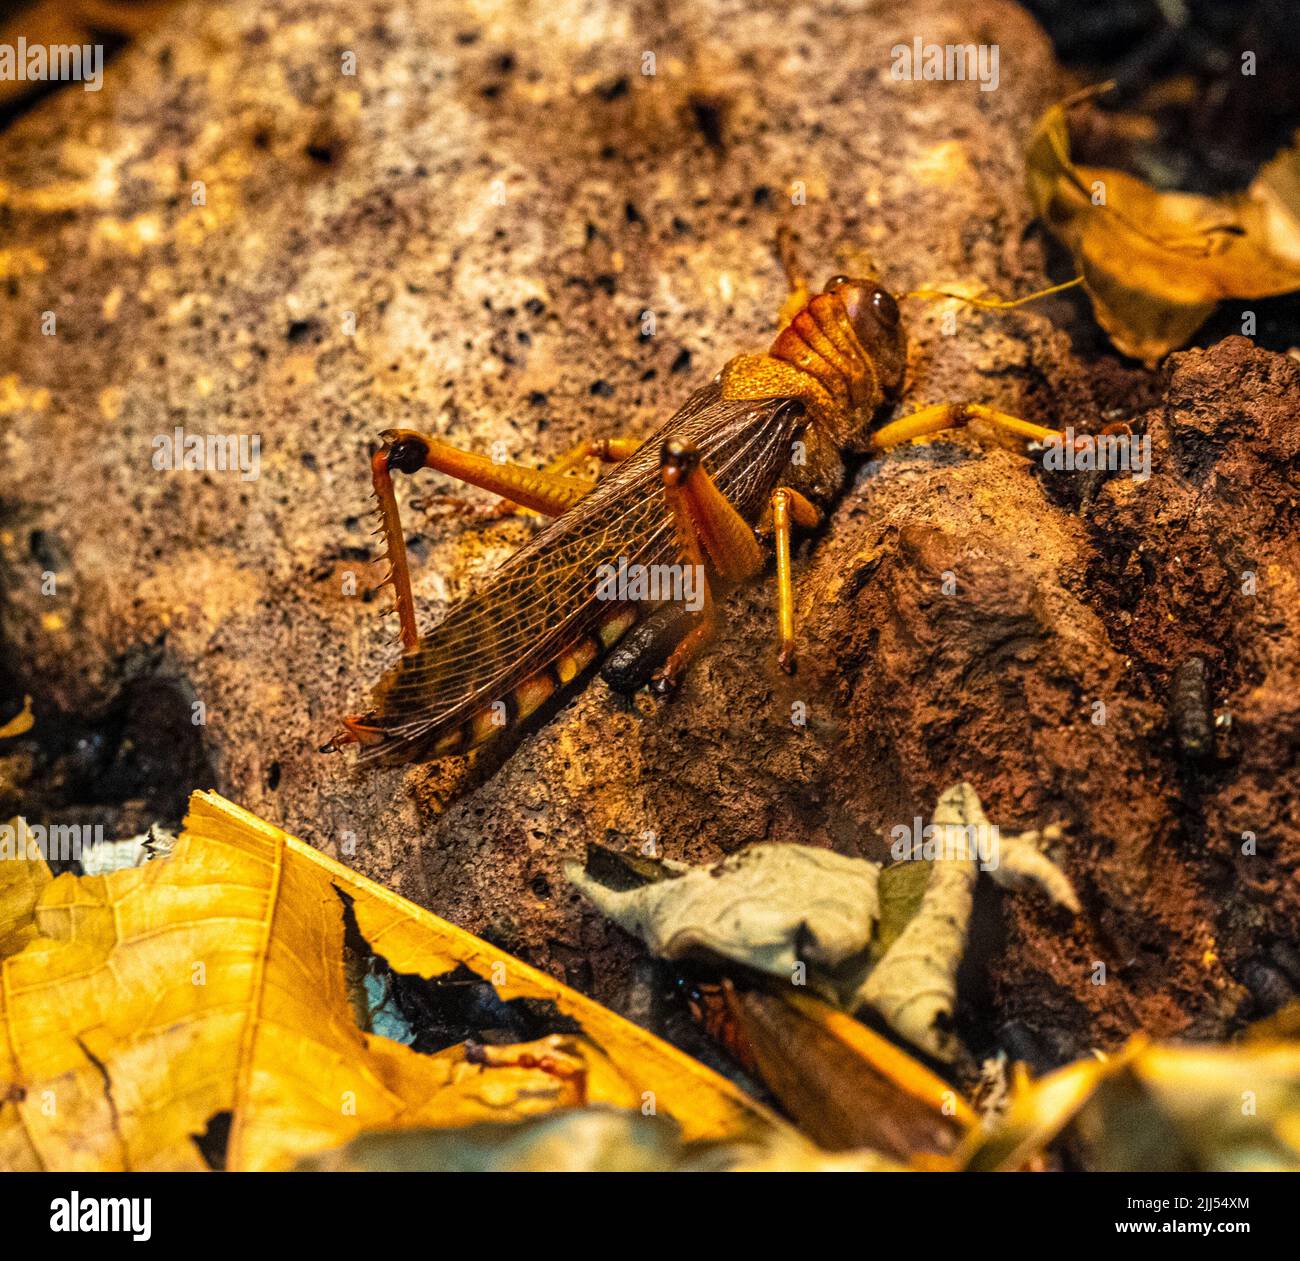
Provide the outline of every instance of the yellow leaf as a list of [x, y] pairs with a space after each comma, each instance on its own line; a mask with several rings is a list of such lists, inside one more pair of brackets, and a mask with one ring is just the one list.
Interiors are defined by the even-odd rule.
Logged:
[[[24, 850], [28, 842], [26, 824], [20, 817], [0, 826], [0, 959], [17, 952], [37, 935], [34, 913], [39, 896], [52, 877], [45, 861], [24, 861], [15, 857]], [[12, 851], [6, 852], [6, 844], [12, 834]]]
[[1283, 174], [1244, 193], [1215, 198], [1180, 192], [1161, 192], [1123, 171], [1071, 162], [1068, 108], [1096, 92], [1092, 90], [1050, 108], [1039, 122], [1026, 154], [1028, 192], [1038, 215], [1075, 258], [1100, 325], [1121, 352], [1151, 362], [1187, 342], [1223, 298], [1263, 298], [1300, 288], [1300, 260], [1290, 250], [1296, 222], [1289, 220], [1277, 190]]
[[34, 717], [32, 711], [32, 699], [29, 695], [24, 697], [24, 703], [20, 712], [0, 727], [0, 739], [14, 738], [31, 730], [34, 725]]
[[[207, 1166], [194, 1139], [229, 1117], [227, 1169], [284, 1169], [304, 1153], [344, 1144], [363, 1128], [460, 1125], [520, 1118], [586, 1102], [637, 1108], [651, 1091], [657, 1111], [675, 1117], [687, 1137], [727, 1137], [774, 1119], [722, 1078], [664, 1043], [524, 964], [404, 901], [217, 795], [195, 792], [184, 830], [170, 858], [101, 876], [44, 878], [34, 871], [0, 876], [0, 942], [36, 924], [22, 950], [0, 957], [0, 1169], [200, 1169]], [[361, 932], [398, 969], [434, 976], [462, 964], [497, 984], [500, 995], [547, 999], [582, 1030], [516, 1048], [493, 1047], [471, 1055], [459, 1045], [429, 1056], [359, 1028], [350, 1005], [344, 966], [344, 911], [342, 894], [351, 900]]]
[[1300, 1042], [1264, 1036], [1233, 1045], [1152, 1044], [1137, 1035], [1113, 1058], [1079, 1060], [1032, 1082], [1023, 1072], [1018, 1076], [1006, 1116], [974, 1129], [954, 1158], [956, 1166], [978, 1171], [1019, 1169], [1037, 1156], [1070, 1124], [1089, 1168], [1101, 1170], [1300, 1170]]

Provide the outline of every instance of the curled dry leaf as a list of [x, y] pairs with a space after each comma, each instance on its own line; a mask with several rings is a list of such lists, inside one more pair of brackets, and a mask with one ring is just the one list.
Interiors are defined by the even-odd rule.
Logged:
[[790, 978], [797, 965], [814, 963], [830, 970], [867, 947], [877, 915], [879, 866], [817, 848], [788, 844], [752, 845], [708, 867], [689, 869], [669, 879], [624, 891], [612, 891], [587, 874], [579, 863], [566, 863], [564, 874], [605, 915], [627, 931], [641, 938], [658, 957], [676, 961], [702, 952], [744, 963], [769, 975]]
[[985, 1122], [972, 1131], [954, 1159], [960, 1167], [976, 1170], [1013, 1170], [1026, 1166], [1069, 1126], [1086, 1167], [1104, 1171], [1300, 1171], [1300, 1040], [1256, 1037], [1237, 1045], [1215, 1046], [1152, 1044], [1137, 1036], [1112, 1058], [1077, 1061], [1033, 1082], [1019, 1065], [1006, 1115]]
[[[170, 857], [98, 876], [50, 875], [42, 861], [0, 864], [0, 1170], [199, 1169], [208, 1166], [198, 1138], [229, 1128], [223, 1163], [227, 1169], [281, 1169], [306, 1152], [340, 1145], [366, 1127], [453, 1126], [529, 1116], [591, 1101], [638, 1109], [649, 1092], [659, 1112], [674, 1116], [687, 1137], [725, 1138], [774, 1120], [717, 1074], [555, 981], [354, 873], [212, 793], [195, 793], [182, 835]], [[493, 984], [501, 998], [524, 997], [550, 1004], [567, 1030], [527, 1045], [471, 1049], [459, 1044], [429, 1056], [363, 1030], [354, 1015], [345, 973], [345, 898], [370, 945], [402, 969], [433, 977], [463, 966]]]
[[1052, 901], [1076, 914], [1081, 912], [1081, 905], [1068, 878], [1038, 847], [1043, 843], [1055, 843], [1063, 837], [1063, 829], [1058, 825], [1051, 825], [1040, 832], [1036, 830], [999, 839], [998, 865], [988, 871], [995, 883], [1010, 890], [1022, 890], [1035, 886]]
[[30, 695], [25, 695], [22, 709], [14, 716], [0, 726], [0, 739], [6, 739], [15, 738], [26, 733], [31, 730], [35, 723], [32, 707], [32, 699]]
[[[864, 1002], [880, 1013], [894, 1030], [925, 1051], [947, 1061], [957, 1052], [953, 1036], [943, 1026], [955, 1006], [957, 968], [963, 954], [978, 867], [974, 858], [935, 860], [919, 909], [857, 991], [854, 1007]], [[987, 824], [973, 789], [964, 783], [944, 793], [936, 807], [933, 821], [935, 828]]]
[[[972, 786], [962, 783], [941, 795], [925, 855], [942, 856], [933, 863], [904, 862], [882, 873], [879, 864], [804, 846], [775, 843], [750, 846], [713, 865], [688, 870], [630, 889], [612, 889], [575, 862], [565, 865], [565, 874], [608, 918], [642, 939], [657, 956], [675, 960], [709, 954], [784, 980], [798, 979], [852, 1011], [869, 1004], [897, 1032], [930, 1054], [949, 1059], [956, 1047], [941, 1027], [954, 1008], [956, 971], [962, 955], [980, 859], [999, 880], [1016, 888], [1035, 883], [1056, 901], [1077, 912], [1078, 903], [1066, 877], [1037, 847], [1038, 833], [1002, 838], [989, 823]], [[925, 881], [915, 878], [921, 868], [929, 871]]]
[[1287, 173], [1295, 159], [1284, 155], [1264, 168], [1248, 192], [1219, 197], [1159, 191], [1134, 176], [1113, 168], [1075, 164], [1071, 159], [1068, 110], [1096, 92], [1096, 88], [1050, 108], [1038, 122], [1026, 155], [1028, 193], [1038, 215], [1075, 258], [1099, 323], [1120, 351], [1151, 363], [1187, 342], [1223, 298], [1261, 298], [1300, 289], [1300, 255], [1296, 247], [1300, 202], [1287, 203]]
[[989, 823], [974, 787], [964, 782], [943, 792], [933, 814], [935, 860], [919, 908], [860, 985], [854, 1004], [866, 1003], [881, 1014], [895, 1031], [937, 1058], [951, 1060], [958, 1047], [946, 1027], [956, 1001], [956, 973], [963, 954], [977, 872], [982, 866], [998, 883], [1012, 889], [1037, 886], [1054, 901], [1077, 913], [1080, 907], [1067, 877], [1036, 847], [1040, 837], [1059, 837], [1059, 828], [1004, 837]]

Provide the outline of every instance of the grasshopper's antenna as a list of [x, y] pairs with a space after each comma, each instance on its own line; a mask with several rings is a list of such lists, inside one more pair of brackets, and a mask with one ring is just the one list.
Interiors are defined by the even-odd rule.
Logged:
[[944, 290], [925, 289], [908, 292], [899, 296], [900, 300], [908, 298], [919, 298], [924, 300], [951, 299], [984, 309], [1001, 310], [1009, 310], [1025, 304], [1072, 288], [1081, 284], [1084, 278], [1081, 274], [1070, 280], [1015, 299], [989, 299], [975, 298]]

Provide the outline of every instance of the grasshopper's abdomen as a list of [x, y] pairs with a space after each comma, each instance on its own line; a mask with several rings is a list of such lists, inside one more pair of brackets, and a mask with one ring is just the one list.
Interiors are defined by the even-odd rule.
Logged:
[[445, 734], [433, 744], [430, 756], [437, 758], [467, 753], [499, 735], [524, 723], [546, 704], [586, 673], [608, 653], [640, 618], [636, 607], [624, 606], [610, 609], [596, 624], [591, 633], [582, 636], [542, 669], [515, 684], [506, 694], [473, 713], [466, 721]]

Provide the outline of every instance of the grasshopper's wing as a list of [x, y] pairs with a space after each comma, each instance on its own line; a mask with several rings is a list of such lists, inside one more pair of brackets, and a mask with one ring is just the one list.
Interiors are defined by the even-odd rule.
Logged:
[[696, 393], [667, 424], [583, 498], [495, 571], [485, 587], [454, 605], [443, 620], [379, 682], [364, 726], [383, 738], [362, 748], [362, 757], [405, 762], [429, 755], [438, 741], [494, 701], [504, 698], [517, 684], [549, 665], [595, 627], [612, 605], [597, 598], [598, 570], [623, 558], [630, 564], [661, 564], [677, 559], [677, 541], [660, 481], [660, 450], [667, 436], [687, 437], [697, 444], [717, 483], [747, 520], [756, 521], [779, 470], [790, 460], [790, 443], [799, 420], [799, 405], [783, 399], [743, 402], [721, 400], [717, 381]]

